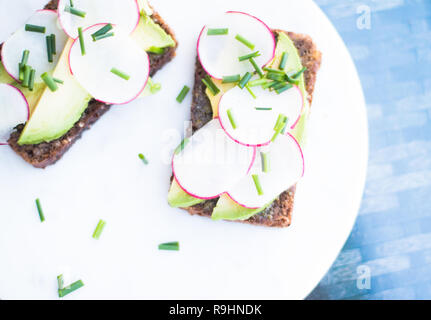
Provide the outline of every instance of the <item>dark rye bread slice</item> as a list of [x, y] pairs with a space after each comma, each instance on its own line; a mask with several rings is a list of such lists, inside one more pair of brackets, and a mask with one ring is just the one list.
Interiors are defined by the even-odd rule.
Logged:
[[[105, 113], [110, 109], [110, 105], [92, 99], [78, 122], [64, 135], [60, 138], [52, 141], [48, 143], [46, 142], [35, 145], [20, 145], [17, 143], [25, 124], [19, 124], [11, 135], [8, 141], [11, 148], [27, 162], [37, 168], [44, 168], [57, 162], [72, 145], [81, 137], [83, 132], [88, 129]], [[155, 10], [151, 18], [158, 24], [173, 38], [176, 43], [176, 47], [170, 47], [162, 54], [157, 55], [149, 52], [150, 62], [150, 76], [152, 76], [166, 64], [174, 58], [178, 44], [173, 32]], [[53, 0], [45, 6], [45, 9], [57, 10], [58, 0]]]
[[[294, 43], [300, 55], [302, 63], [307, 69], [304, 74], [306, 89], [309, 95], [308, 99], [311, 106], [316, 77], [321, 63], [321, 54], [317, 49], [311, 38], [306, 35], [293, 33], [280, 30], [273, 30], [274, 35], [277, 37], [279, 32], [285, 32]], [[262, 212], [242, 222], [271, 227], [287, 227], [291, 224], [291, 220], [296, 186], [294, 186], [284, 192], [267, 208]], [[197, 58], [196, 65], [191, 112], [192, 126], [194, 132], [203, 126], [213, 118], [212, 108], [209, 100], [205, 93], [206, 86], [200, 81], [207, 75]], [[184, 209], [188, 211], [191, 215], [196, 215], [210, 217], [217, 203], [218, 198], [214, 199], [208, 200], [198, 204]]]

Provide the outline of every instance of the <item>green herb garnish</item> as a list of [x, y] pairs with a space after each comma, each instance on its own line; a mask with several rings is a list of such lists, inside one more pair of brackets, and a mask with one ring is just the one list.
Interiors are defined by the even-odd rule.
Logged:
[[25, 87], [29, 87], [30, 77], [32, 68], [30, 66], [26, 65], [24, 68], [24, 80], [22, 82], [22, 86]]
[[284, 70], [287, 62], [288, 54], [287, 52], [283, 52], [282, 57], [280, 62], [279, 67], [280, 70]]
[[251, 89], [247, 84], [245, 87], [252, 97], [255, 99], [257, 98], [253, 91]]
[[242, 36], [238, 34], [235, 37], [235, 39], [242, 43], [246, 46], [252, 50], [254, 50], [255, 46], [254, 44], [253, 44]]
[[61, 298], [75, 291], [84, 286], [84, 283], [81, 281], [83, 280], [79, 280], [66, 287], [60, 289], [59, 287], [58, 292], [58, 294], [60, 298]]
[[44, 214], [41, 206], [40, 201], [41, 200], [37, 199], [35, 201], [39, 216], [41, 222], [44, 222], [45, 220]]
[[277, 89], [276, 88], [276, 93], [279, 94], [280, 94], [285, 91], [293, 87], [293, 85], [289, 83], [288, 83], [283, 86]]
[[249, 59], [252, 58], [260, 56], [260, 55], [259, 51], [257, 51], [243, 56], [241, 56], [237, 59], [240, 61], [244, 61]]
[[99, 240], [99, 239], [104, 228], [105, 228], [106, 222], [102, 220], [99, 220], [99, 221], [94, 232], [92, 236], [94, 239]]
[[80, 28], [79, 26], [78, 31], [79, 39], [81, 51], [81, 54], [82, 56], [86, 54], [85, 48], [85, 44], [83, 34], [81, 26]]
[[169, 243], [165, 243], [159, 244], [158, 249], [161, 250], [179, 251], [179, 242], [167, 242]]
[[28, 87], [30, 91], [33, 91], [34, 87], [35, 73], [36, 72], [35, 69], [32, 69], [30, 74], [29, 85]]
[[71, 6], [67, 5], [66, 4], [64, 11], [80, 17], [83, 18], [85, 18], [86, 14], [86, 12], [79, 10]]
[[202, 81], [214, 96], [218, 94], [220, 91], [220, 89], [216, 86], [212, 80], [212, 78], [208, 75], [202, 79]]
[[257, 191], [258, 195], [262, 195], [264, 194], [260, 183], [259, 176], [257, 174], [253, 174], [252, 177], [253, 180]]
[[230, 122], [233, 129], [236, 129], [237, 127], [237, 125], [231, 109], [228, 109], [227, 112], [228, 117]]
[[252, 74], [249, 72], [247, 72], [241, 79], [238, 85], [241, 89], [243, 89], [252, 77]]
[[114, 32], [109, 32], [111, 33], [107, 33], [93, 37], [93, 41], [97, 41], [103, 39], [114, 36]]
[[100, 29], [91, 35], [94, 41], [95, 41], [95, 37], [97, 37], [105, 34], [114, 28], [113, 27], [111, 24], [108, 24], [104, 26]]
[[185, 147], [189, 142], [189, 138], [184, 138], [181, 142], [177, 147], [174, 152], [177, 155], [183, 151]]
[[149, 163], [145, 156], [141, 153], [138, 155], [139, 159], [143, 160], [141, 161], [144, 162], [145, 165], [149, 165], [147, 164]]
[[227, 35], [229, 30], [228, 28], [216, 28], [214, 29], [208, 29], [207, 34], [208, 35], [212, 36], [215, 35]]
[[180, 103], [182, 103], [184, 99], [190, 90], [190, 88], [189, 87], [185, 85], [182, 89], [178, 96], [177, 95], [176, 101]]
[[56, 55], [57, 54], [56, 47], [56, 38], [55, 34], [51, 34], [50, 36], [51, 40], [51, 46], [52, 54]]
[[265, 173], [269, 172], [270, 171], [269, 162], [269, 158], [268, 153], [261, 152], [262, 171]]
[[53, 79], [56, 83], [63, 84], [64, 84], [64, 81], [60, 79], [56, 78], [53, 78]]
[[238, 75], [224, 76], [222, 79], [222, 83], [234, 83], [240, 81], [241, 78], [240, 74], [236, 74]]
[[262, 70], [257, 64], [253, 58], [250, 58], [249, 61], [252, 65], [257, 73], [258, 73], [261, 78], [264, 77], [264, 74]]
[[42, 79], [48, 87], [52, 92], [56, 91], [58, 88], [57, 84], [56, 83], [52, 77], [46, 72], [41, 75], [41, 77]]
[[51, 36], [46, 36], [46, 40], [47, 54], [48, 62], [52, 63], [53, 62], [53, 58], [52, 43]]
[[130, 78], [131, 77], [127, 74], [121, 71], [116, 68], [113, 68], [109, 71], [114, 74], [125, 80], [129, 80]]
[[21, 62], [23, 65], [27, 64], [30, 52], [29, 50], [24, 50], [23, 53]]
[[255, 110], [265, 111], [269, 111], [273, 109], [269, 107], [268, 107], [255, 107]]
[[25, 31], [41, 33], [45, 33], [46, 31], [46, 27], [42, 26], [34, 25], [30, 24], [26, 24], [25, 27]]

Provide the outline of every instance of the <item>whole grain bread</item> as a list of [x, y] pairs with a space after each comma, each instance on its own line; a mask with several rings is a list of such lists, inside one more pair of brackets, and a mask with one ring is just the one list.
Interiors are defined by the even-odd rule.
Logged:
[[[271, 227], [288, 227], [291, 223], [296, 186], [294, 186], [283, 192], [272, 204], [263, 211], [246, 220], [240, 222]], [[304, 74], [306, 89], [309, 95], [308, 99], [311, 106], [317, 73], [320, 67], [321, 61], [321, 54], [317, 49], [311, 38], [307, 35], [300, 34], [278, 30], [273, 30], [274, 35], [277, 39], [279, 32], [285, 32], [295, 44], [301, 58], [302, 63], [307, 69]], [[205, 92], [206, 87], [201, 81], [207, 74], [197, 58], [195, 69], [195, 77], [191, 110], [192, 128], [194, 132], [203, 126], [213, 118], [213, 114], [211, 104]], [[187, 210], [192, 215], [196, 215], [210, 217], [217, 203], [218, 197], [183, 209]]]
[[[82, 135], [84, 131], [89, 129], [98, 119], [110, 109], [110, 105], [92, 99], [78, 122], [64, 135], [58, 139], [49, 142], [45, 142], [34, 145], [19, 145], [18, 141], [25, 124], [18, 125], [8, 140], [10, 147], [27, 162], [37, 168], [44, 168], [57, 162], [64, 154]], [[163, 54], [157, 54], [149, 53], [150, 63], [150, 76], [152, 76], [166, 64], [174, 58], [178, 44], [173, 32], [160, 16], [155, 10], [151, 18], [167, 32], [176, 42], [176, 46], [167, 48]], [[43, 9], [56, 10], [58, 5], [58, 0], [52, 0]]]

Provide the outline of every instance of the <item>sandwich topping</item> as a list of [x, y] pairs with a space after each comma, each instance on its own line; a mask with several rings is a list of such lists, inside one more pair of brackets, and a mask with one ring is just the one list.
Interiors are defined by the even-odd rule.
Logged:
[[[174, 180], [170, 190], [181, 188], [189, 197], [183, 197], [185, 202], [194, 203], [190, 198], [209, 199], [220, 197], [212, 216], [215, 219], [246, 219], [262, 210], [269, 205], [283, 192], [297, 183], [304, 174], [304, 159], [298, 136], [302, 141], [303, 121], [308, 111], [307, 94], [304, 87], [303, 69], [297, 53], [286, 34], [282, 44], [287, 44], [289, 50], [283, 50], [283, 45], [277, 44], [273, 32], [260, 19], [244, 13], [228, 11], [221, 18], [203, 28], [199, 37], [197, 49], [199, 59], [203, 68], [208, 74], [202, 81], [207, 88], [207, 94], [213, 107], [214, 119], [193, 134], [188, 145], [172, 161]], [[246, 171], [244, 158], [238, 155], [248, 153], [254, 155]], [[210, 168], [202, 165], [202, 154], [208, 155], [212, 160]], [[221, 214], [218, 209], [227, 203], [234, 203], [230, 210]], [[237, 146], [228, 151], [225, 143], [220, 141], [227, 141]], [[170, 197], [170, 203], [174, 206], [182, 206]], [[208, 134], [208, 125], [218, 133]], [[187, 170], [177, 170], [186, 166]]]

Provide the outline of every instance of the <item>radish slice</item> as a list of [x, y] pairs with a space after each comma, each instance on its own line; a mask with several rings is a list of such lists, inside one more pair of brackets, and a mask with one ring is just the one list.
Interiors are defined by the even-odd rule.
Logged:
[[140, 18], [139, 8], [136, 0], [73, 0], [73, 7], [86, 13], [84, 18], [65, 11], [65, 7], [70, 5], [69, 0], [59, 0], [58, 7], [58, 15], [60, 23], [63, 29], [70, 37], [75, 38], [78, 36], [78, 28], [82, 27], [83, 29], [96, 24], [103, 23], [110, 23], [115, 25], [124, 30], [125, 33], [129, 34], [133, 32], [137, 26]]
[[[220, 79], [224, 76], [239, 74], [243, 74], [248, 71], [253, 71], [255, 70], [248, 60], [239, 62], [238, 57], [257, 51], [261, 54], [259, 57], [254, 58], [259, 67], [267, 64], [274, 58], [276, 43], [273, 33], [266, 24], [254, 16], [241, 12], [228, 11], [214, 22], [207, 25], [203, 28], [199, 37], [197, 48], [199, 59], [203, 67], [213, 78]], [[221, 29], [228, 28], [228, 35], [207, 35], [208, 29]], [[238, 35], [242, 36], [254, 45], [253, 50], [234, 38]]]
[[0, 145], [6, 145], [12, 131], [13, 131], [14, 127], [27, 121], [29, 117], [29, 106], [26, 99], [20, 90], [11, 85], [7, 84], [0, 84]]
[[[98, 24], [87, 29], [83, 32], [86, 54], [82, 56], [79, 38], [75, 40], [70, 50], [69, 59], [70, 68], [77, 81], [97, 100], [110, 104], [122, 104], [127, 103], [137, 98], [144, 89], [149, 78], [150, 64], [148, 55], [143, 49], [139, 48], [129, 36], [115, 27], [113, 31], [115, 35], [98, 41], [93, 41], [91, 35], [107, 24]], [[114, 68], [129, 76], [129, 80], [126, 80], [110, 71]]]
[[[293, 129], [300, 117], [304, 103], [302, 94], [298, 87], [294, 87], [280, 94], [257, 87], [252, 88], [257, 98], [255, 100], [247, 90], [236, 87], [225, 93], [221, 98], [218, 109], [219, 120], [223, 128], [230, 137], [238, 143], [250, 146], [256, 146], [265, 145], [269, 143], [274, 135], [274, 128], [280, 114], [287, 116], [288, 120], [287, 124], [287, 128]], [[233, 115], [237, 127], [234, 129], [228, 115], [228, 111]], [[259, 110], [259, 108], [271, 108], [271, 110]]]
[[[35, 82], [39, 83], [42, 82], [40, 75], [47, 71], [51, 71], [57, 64], [58, 58], [63, 49], [67, 39], [67, 35], [57, 26], [57, 14], [51, 10], [39, 10], [25, 23], [46, 27], [45, 34], [41, 33], [25, 31], [25, 24], [19, 29], [4, 43], [1, 51], [3, 64], [7, 72], [18, 82], [19, 70], [18, 65], [21, 61], [24, 50], [29, 50], [30, 52], [27, 64], [36, 70], [35, 77]], [[53, 62], [49, 63], [47, 56], [46, 35], [56, 34], [56, 50], [57, 54], [53, 56]]]
[[[304, 170], [304, 161], [302, 151], [299, 145], [293, 136], [289, 134], [280, 136], [269, 146], [261, 148], [256, 156], [256, 160], [250, 173], [226, 193], [241, 206], [252, 209], [256, 209], [264, 206], [271, 202], [280, 194], [295, 184], [302, 177]], [[266, 152], [269, 162], [269, 172], [264, 173], [262, 170], [262, 158], [260, 152]], [[254, 174], [258, 175], [263, 195], [259, 195], [252, 176]]]
[[227, 137], [221, 128], [217, 119], [213, 119], [193, 135], [182, 151], [177, 151], [173, 157], [172, 166], [174, 175], [178, 183], [184, 191], [194, 197], [204, 199], [210, 199], [216, 197], [234, 185], [247, 174], [254, 160], [255, 154], [255, 148], [240, 146]]

